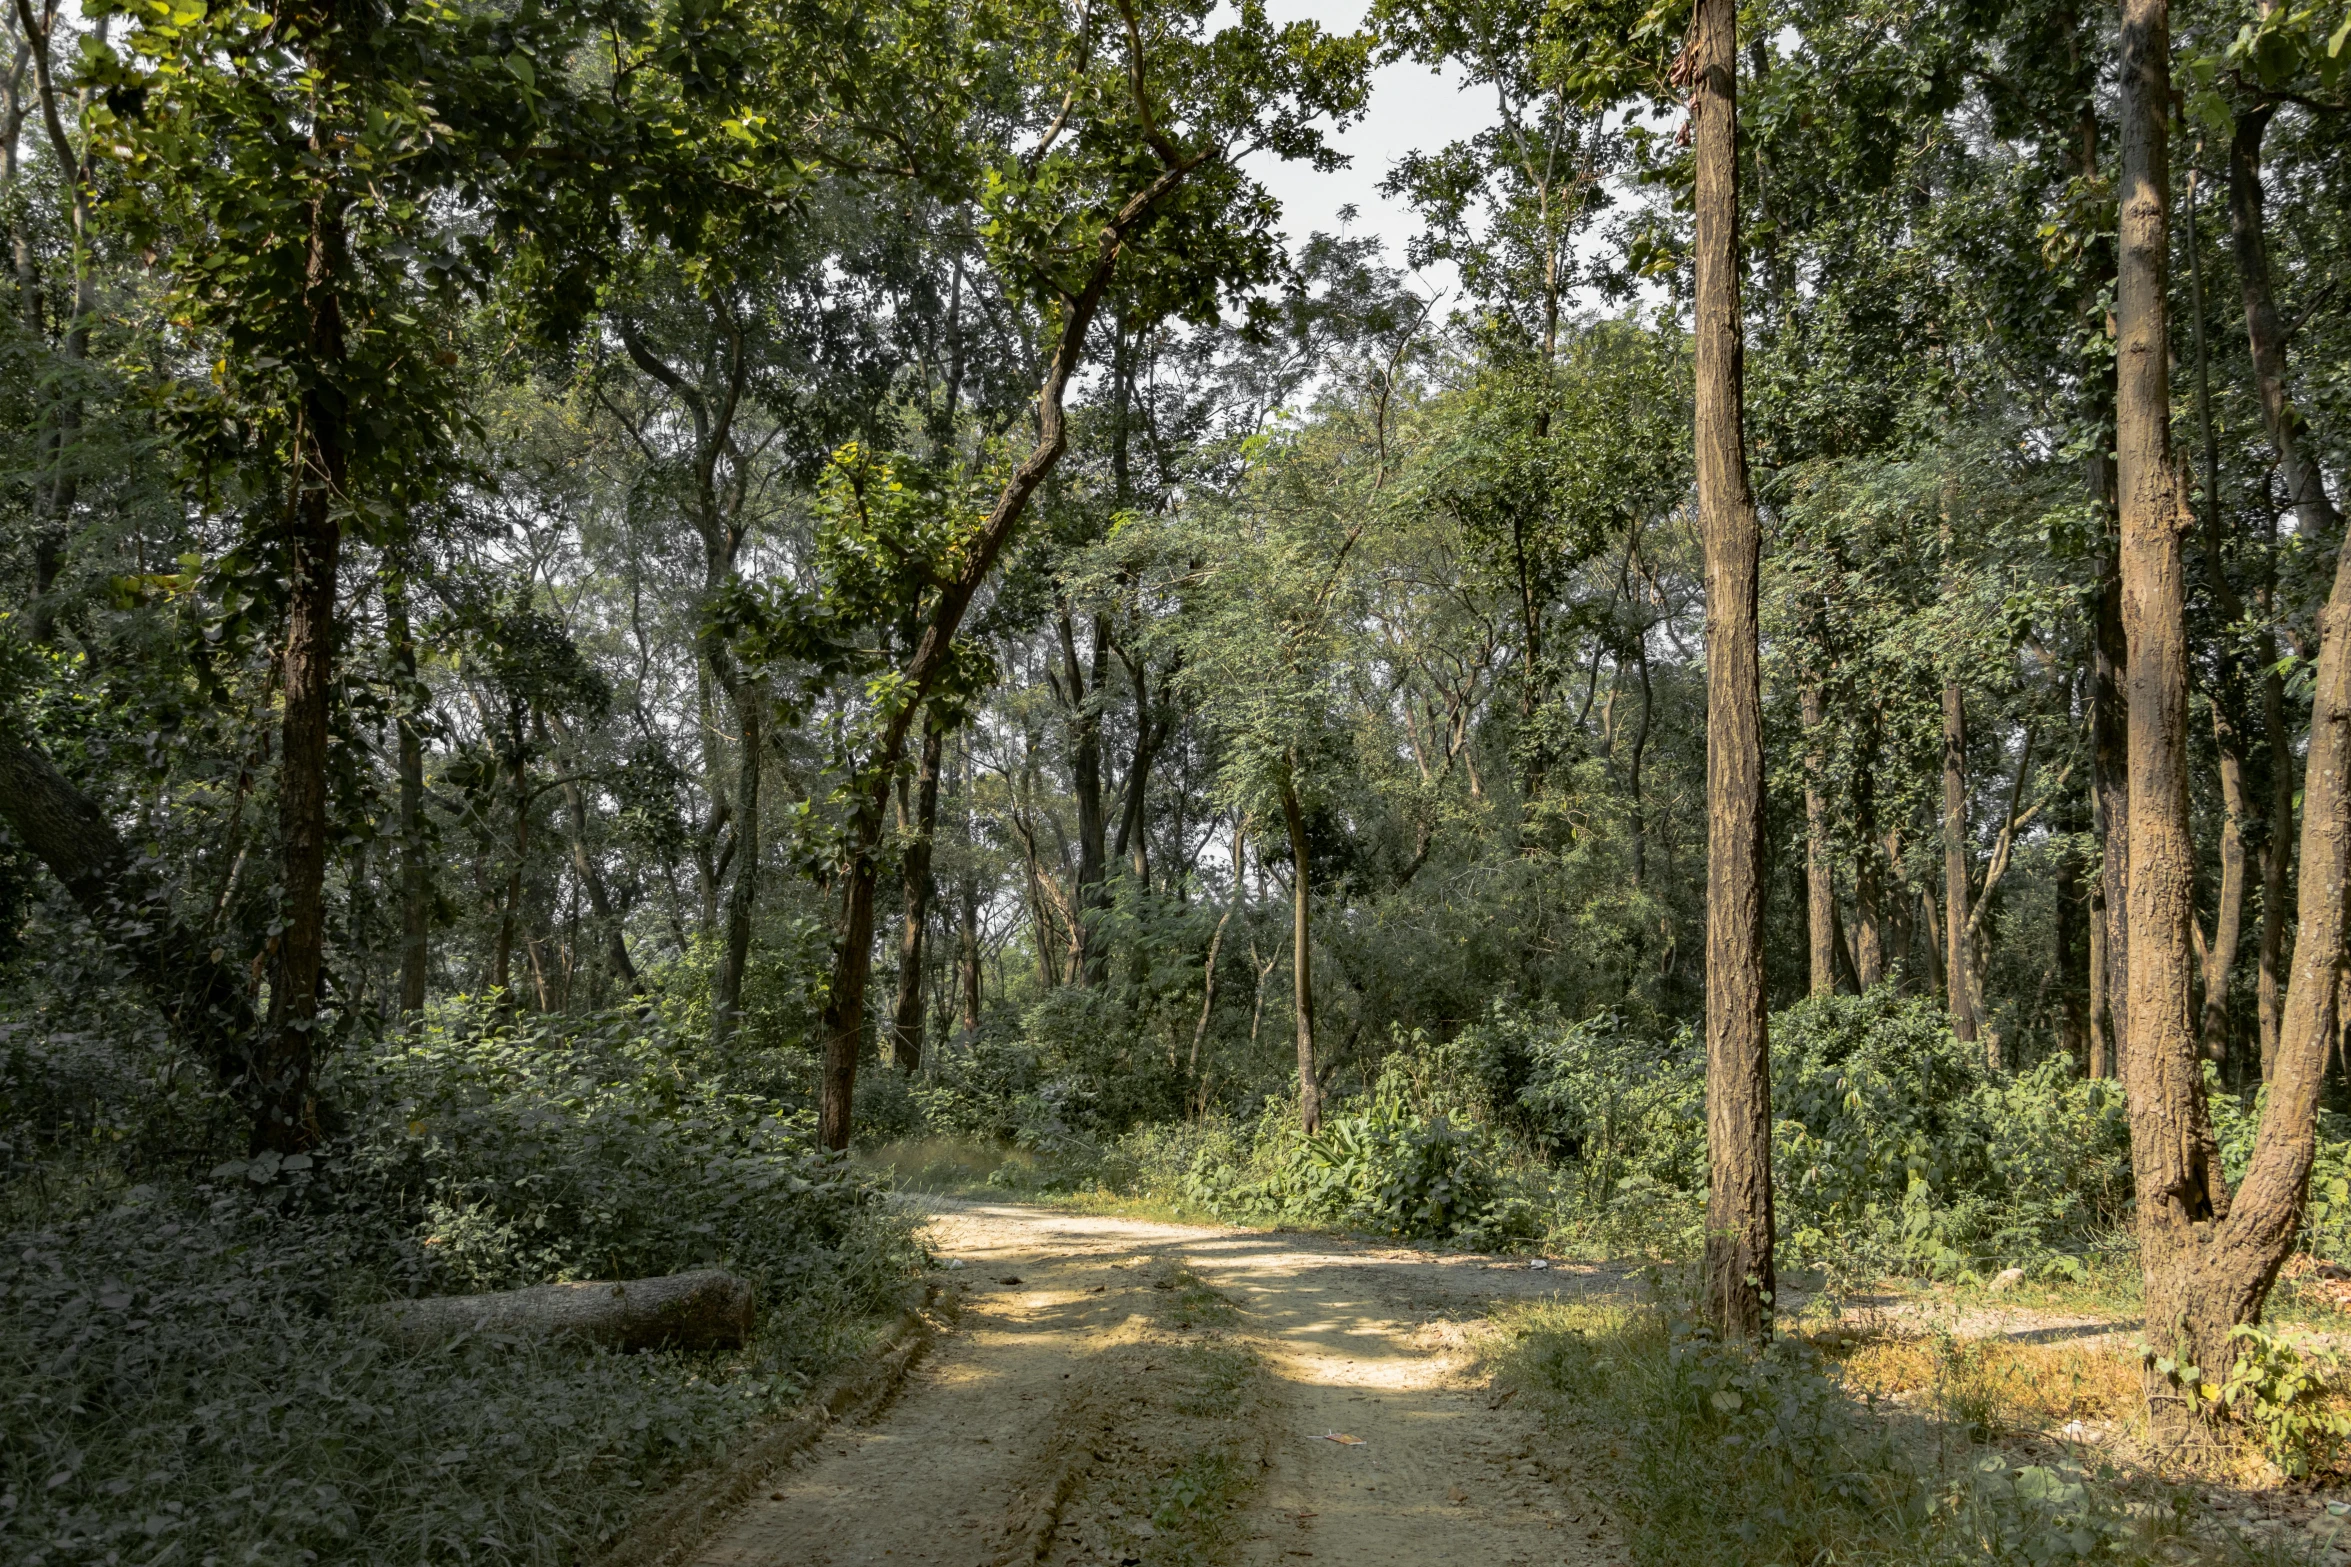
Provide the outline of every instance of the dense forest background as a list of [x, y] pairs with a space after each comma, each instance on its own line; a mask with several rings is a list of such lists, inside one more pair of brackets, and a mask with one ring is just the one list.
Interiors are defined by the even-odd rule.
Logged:
[[[730, 1260], [817, 1305], [768, 1366], [779, 1399], [910, 1267], [903, 1230], [830, 1149], [1016, 1148], [1001, 1182], [1143, 1182], [1228, 1214], [1348, 1216], [1407, 1233], [1688, 1251], [1700, 1229], [1708, 822], [1704, 568], [1692, 452], [1692, 181], [1680, 12], [1625, 3], [1379, 0], [1358, 34], [1189, 3], [280, 5], [14, 3], [0, 48], [0, 205], [11, 253], [0, 367], [0, 1175], [23, 1233], [24, 1342], [73, 1343], [103, 1282], [264, 1267], [237, 1226], [289, 1226], [266, 1268], [291, 1323], [340, 1290], [404, 1293]], [[1763, 913], [1784, 1247], [1858, 1267], [2080, 1269], [2126, 1236], [2123, 651], [2115, 476], [2117, 18], [2058, 0], [1906, 7], [1750, 6], [1738, 66], [1747, 439], [1763, 532]], [[2325, 7], [2195, 2], [2171, 15], [2169, 331], [2183, 488], [2198, 1028], [2229, 1168], [2242, 1173], [2294, 951], [2301, 761], [2351, 440], [2351, 45]], [[1352, 232], [1296, 234], [1246, 160], [1335, 166], [1324, 133], [1366, 114], [1369, 69], [1397, 59], [1447, 67], [1499, 107], [1492, 130], [1399, 161], [1385, 186], [1419, 221], [1404, 255]], [[55, 1362], [50, 1440], [73, 1445], [69, 1358]], [[783, 1238], [740, 1217], [771, 1193], [800, 1205]]]

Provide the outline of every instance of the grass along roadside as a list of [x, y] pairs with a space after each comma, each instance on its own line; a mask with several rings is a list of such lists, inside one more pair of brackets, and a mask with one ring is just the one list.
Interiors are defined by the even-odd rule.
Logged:
[[[1759, 1354], [1715, 1344], [1662, 1308], [1540, 1304], [1507, 1308], [1496, 1315], [1498, 1378], [1539, 1403], [1553, 1438], [1610, 1493], [1639, 1567], [1830, 1562], [1933, 1564], [1973, 1561], [2228, 1562], [2255, 1567], [2346, 1559], [2332, 1544], [2341, 1521], [2316, 1497], [2285, 1492], [2254, 1450], [2232, 1435], [2192, 1463], [2159, 1464], [2132, 1431], [2136, 1369], [2112, 1350], [1819, 1331], [1783, 1335]], [[2104, 1444], [2062, 1440], [2062, 1422], [2109, 1410], [2121, 1427]]]

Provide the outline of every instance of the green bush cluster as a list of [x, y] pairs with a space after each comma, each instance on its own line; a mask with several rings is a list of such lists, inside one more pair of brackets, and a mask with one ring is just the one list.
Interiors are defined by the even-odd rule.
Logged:
[[[0, 1558], [49, 1565], [172, 1558], [191, 1563], [430, 1560], [550, 1563], [575, 1560], [620, 1527], [649, 1490], [792, 1400], [920, 1262], [904, 1214], [811, 1143], [805, 1115], [683, 1068], [654, 1024], [635, 1016], [515, 1023], [485, 1009], [454, 1005], [414, 1032], [342, 1056], [330, 1084], [342, 1131], [318, 1157], [208, 1160], [197, 1177], [128, 1182], [96, 1162], [37, 1205], [19, 1191], [0, 1266]], [[762, 1331], [744, 1353], [617, 1355], [567, 1346], [482, 1338], [420, 1353], [387, 1347], [368, 1330], [365, 1307], [400, 1294], [468, 1292], [570, 1277], [661, 1274], [707, 1262], [744, 1272], [759, 1287]]]
[[[1690, 1254], [1702, 1240], [1706, 1181], [1703, 1045], [1689, 1028], [1660, 1038], [1607, 1013], [1572, 1021], [1553, 1010], [1502, 1003], [1446, 1041], [1398, 1032], [1359, 1091], [1332, 1095], [1315, 1136], [1300, 1131], [1294, 1090], [1265, 1093], [1245, 1110], [1179, 1121], [1143, 1119], [1159, 1090], [1135, 1073], [1115, 1104], [1065, 1009], [1040, 1009], [1028, 1021], [1044, 1032], [979, 1044], [914, 1097], [931, 1132], [1011, 1141], [1040, 1155], [1014, 1178], [1049, 1190], [1093, 1187], [1170, 1202], [1239, 1222], [1339, 1225], [1416, 1239], [1670, 1257]], [[2086, 1255], [2119, 1241], [2130, 1199], [2127, 1128], [2118, 1084], [2080, 1079], [2062, 1059], [2013, 1074], [1990, 1073], [1976, 1047], [1959, 1045], [1933, 1002], [1888, 989], [1804, 1001], [1772, 1017], [1776, 1200], [1784, 1263], [1858, 1271], [1956, 1274], [2018, 1264], [2041, 1273], [2081, 1273]], [[2319, 1221], [2351, 1232], [2351, 1144], [2321, 1156]], [[2324, 1206], [2330, 1178], [2345, 1185], [2338, 1207]]]

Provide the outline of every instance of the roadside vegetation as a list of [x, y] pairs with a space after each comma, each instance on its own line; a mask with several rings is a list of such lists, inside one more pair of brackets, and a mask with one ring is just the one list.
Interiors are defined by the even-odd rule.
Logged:
[[[2342, 1375], [2328, 1348], [2351, 1274], [2351, 1103], [2340, 1004], [2351, 947], [2351, 310], [2351, 27], [2338, 0], [2002, 0], [1928, 7], [1748, 0], [1374, 0], [1341, 13], [1195, 0], [13, 0], [0, 20], [0, 1556], [48, 1564], [439, 1560], [585, 1564], [646, 1496], [789, 1406], [893, 1310], [925, 1262], [894, 1186], [951, 1186], [1559, 1258], [1639, 1260], [1692, 1283], [1660, 1315], [1558, 1331], [1548, 1364], [1604, 1389], [1663, 1552], [1752, 1503], [1749, 1558], [2141, 1553], [2090, 1469], [1918, 1470], [1904, 1420], [1852, 1414], [1858, 1389], [1971, 1388], [1936, 1431], [2123, 1402], [2108, 1366], [1877, 1331], [1830, 1345], [1795, 1300], [1865, 1311], [1886, 1293], [2136, 1319], [2127, 1371], [2156, 1467], [2245, 1452], [2294, 1485], [2337, 1473]], [[386, 1303], [707, 1266], [748, 1281], [763, 1325], [742, 1350], [619, 1357], [505, 1337], [401, 1351], [374, 1328]], [[1436, 72], [1479, 117], [1372, 170], [1393, 224], [1283, 212], [1270, 170], [1335, 178], [1392, 69]], [[1714, 1497], [1671, 1488], [1736, 1439], [1756, 1467]]]

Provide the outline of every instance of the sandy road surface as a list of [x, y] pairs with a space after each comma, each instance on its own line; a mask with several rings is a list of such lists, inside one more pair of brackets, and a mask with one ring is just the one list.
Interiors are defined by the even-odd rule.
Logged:
[[861, 1428], [837, 1432], [733, 1520], [696, 1558], [701, 1567], [1021, 1567], [1221, 1560], [1243, 1567], [1401, 1567], [1460, 1562], [1503, 1567], [1591, 1567], [1623, 1560], [1617, 1534], [1574, 1475], [1547, 1468], [1534, 1416], [1492, 1396], [1475, 1368], [1469, 1329], [1498, 1297], [1615, 1292], [1619, 1275], [1362, 1246], [1326, 1237], [1258, 1233], [1066, 1214], [1011, 1204], [938, 1202], [928, 1235], [962, 1292], [961, 1317], [890, 1407]]

